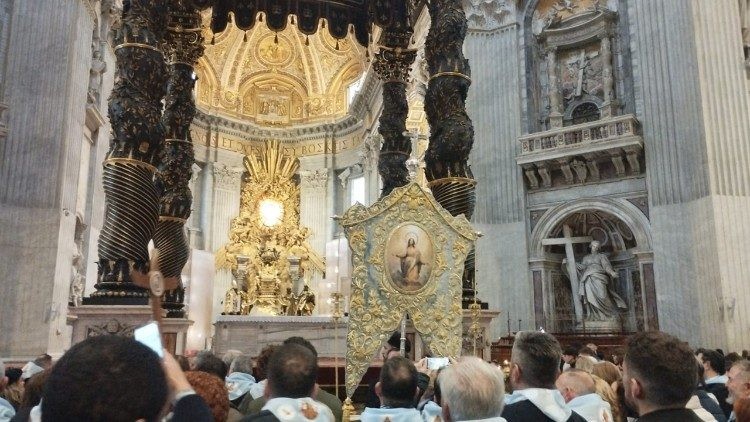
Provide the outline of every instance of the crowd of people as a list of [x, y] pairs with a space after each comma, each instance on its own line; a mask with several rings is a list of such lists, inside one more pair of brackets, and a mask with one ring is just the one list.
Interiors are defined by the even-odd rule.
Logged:
[[[703, 348], [694, 351], [684, 342], [663, 332], [638, 333], [628, 338], [623, 355], [605, 360], [594, 344], [563, 350], [554, 336], [543, 332], [517, 332], [507, 368], [499, 367], [476, 357], [462, 357], [435, 371], [424, 358], [415, 363], [399, 354], [399, 335], [395, 332], [381, 350], [383, 362], [379, 378], [370, 384], [365, 406], [358, 418], [364, 422], [427, 422], [480, 421], [567, 422], [682, 421], [750, 422], [750, 360], [744, 355]], [[234, 350], [220, 358], [207, 350], [175, 358], [165, 350], [162, 358], [146, 346], [126, 337], [98, 336], [76, 344], [55, 363], [44, 354], [22, 368], [5, 367], [0, 363], [0, 422], [11, 421], [197, 421], [342, 421], [342, 401], [318, 385], [318, 354], [312, 343], [300, 337], [290, 337], [281, 344], [268, 346], [256, 357]]]

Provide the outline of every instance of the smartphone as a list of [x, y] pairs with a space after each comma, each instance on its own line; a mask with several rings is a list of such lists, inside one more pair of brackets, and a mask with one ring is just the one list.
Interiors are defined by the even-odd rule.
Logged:
[[158, 326], [156, 322], [151, 322], [134, 330], [134, 336], [135, 340], [143, 344], [152, 350], [161, 358], [163, 358], [163, 348]]
[[449, 364], [449, 358], [447, 357], [429, 357], [431, 358], [427, 358], [427, 368], [430, 370], [437, 370], [446, 366]]

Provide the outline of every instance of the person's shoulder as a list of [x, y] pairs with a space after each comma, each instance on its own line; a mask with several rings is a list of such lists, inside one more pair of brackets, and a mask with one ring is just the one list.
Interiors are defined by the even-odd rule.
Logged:
[[683, 408], [677, 409], [669, 409], [652, 412], [645, 415], [638, 419], [639, 422], [703, 422], [703, 420], [699, 417], [692, 410]]
[[509, 422], [519, 422], [535, 421], [544, 422], [552, 420], [545, 415], [529, 400], [522, 400], [515, 403], [505, 405], [501, 416]]

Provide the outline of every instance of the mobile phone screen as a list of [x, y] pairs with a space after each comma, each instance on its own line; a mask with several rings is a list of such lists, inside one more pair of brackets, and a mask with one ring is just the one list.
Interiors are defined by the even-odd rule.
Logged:
[[432, 358], [428, 358], [427, 363], [428, 369], [433, 370], [437, 370], [449, 364], [449, 359], [446, 357], [434, 357]]
[[151, 322], [134, 330], [134, 336], [135, 340], [143, 344], [152, 350], [161, 358], [163, 358], [163, 350], [162, 343], [157, 324], [156, 322]]

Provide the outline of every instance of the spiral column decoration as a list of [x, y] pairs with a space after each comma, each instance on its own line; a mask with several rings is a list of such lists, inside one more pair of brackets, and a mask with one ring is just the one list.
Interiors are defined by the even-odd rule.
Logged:
[[[425, 55], [431, 75], [425, 98], [425, 109], [430, 127], [430, 143], [425, 155], [425, 174], [435, 199], [454, 216], [462, 214], [471, 219], [475, 205], [475, 182], [468, 161], [473, 144], [474, 132], [472, 122], [466, 111], [465, 103], [471, 80], [470, 66], [463, 54], [463, 44], [467, 29], [467, 21], [461, 0], [432, 0], [429, 4], [431, 23], [425, 46]], [[463, 282], [463, 300], [465, 309], [475, 299], [475, 254], [473, 249], [466, 258]]]
[[[407, 24], [385, 28], [382, 38], [382, 43], [373, 63], [373, 67], [379, 78], [383, 83], [382, 93], [383, 103], [383, 110], [379, 120], [379, 126], [378, 131], [383, 139], [378, 164], [378, 170], [383, 182], [381, 197], [389, 194], [394, 188], [406, 185], [409, 181], [409, 174], [405, 163], [409, 159], [412, 150], [411, 139], [405, 135], [406, 129], [406, 120], [408, 116], [408, 104], [406, 90], [410, 66], [414, 62], [416, 55], [416, 50], [406, 48], [412, 35], [412, 31]], [[404, 15], [403, 23], [408, 19]]]
[[163, 53], [158, 47], [166, 29], [167, 0], [129, 0], [123, 7], [122, 24], [115, 37], [116, 74], [114, 87], [109, 100], [108, 115], [113, 131], [109, 149], [103, 164], [103, 180], [106, 202], [105, 218], [98, 245], [98, 272], [96, 289], [87, 303], [146, 303], [149, 292], [133, 283], [134, 277], [142, 278], [148, 272], [149, 258], [147, 246], [155, 231], [158, 214], [158, 198], [153, 181], [159, 151], [164, 138], [164, 130], [160, 121], [166, 84], [166, 68]]
[[155, 181], [157, 192], [160, 196], [159, 207], [159, 217], [154, 235], [154, 246], [159, 249], [159, 267], [166, 279], [174, 279], [177, 287], [165, 292], [161, 306], [167, 310], [167, 317], [184, 317], [184, 289], [181, 278], [181, 272], [189, 257], [189, 246], [183, 226], [191, 214], [192, 196], [189, 186], [194, 160], [194, 151], [189, 128], [196, 112], [193, 91], [195, 80], [193, 75], [194, 65], [203, 53], [203, 38], [201, 34], [201, 16], [193, 6], [184, 4], [181, 0], [172, 0], [170, 5], [168, 29], [163, 48], [168, 63], [169, 77], [162, 123], [165, 129], [165, 140], [159, 155], [159, 163]]

